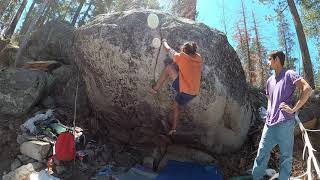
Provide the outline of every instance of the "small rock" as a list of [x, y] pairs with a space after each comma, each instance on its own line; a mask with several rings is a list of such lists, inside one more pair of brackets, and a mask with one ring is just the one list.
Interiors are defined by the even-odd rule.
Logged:
[[45, 159], [48, 154], [51, 145], [49, 143], [40, 141], [27, 141], [29, 142], [24, 142], [20, 147], [20, 151], [21, 153], [39, 161], [41, 161]]
[[12, 161], [11, 167], [11, 171], [13, 171], [22, 165], [22, 164], [19, 159], [15, 159], [13, 163]]
[[26, 165], [22, 166], [15, 170], [10, 172], [2, 177], [2, 180], [18, 180], [29, 179], [29, 175], [43, 167], [44, 166], [40, 163], [36, 162], [34, 163], [30, 163]]

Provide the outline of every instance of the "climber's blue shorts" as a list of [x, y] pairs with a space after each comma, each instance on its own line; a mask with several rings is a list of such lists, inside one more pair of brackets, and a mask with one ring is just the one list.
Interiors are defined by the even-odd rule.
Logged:
[[182, 105], [186, 105], [189, 102], [195, 97], [194, 95], [190, 95], [179, 91], [179, 75], [174, 81], [172, 84], [172, 86], [175, 90], [177, 94], [175, 98], [175, 100], [178, 104], [182, 106]]

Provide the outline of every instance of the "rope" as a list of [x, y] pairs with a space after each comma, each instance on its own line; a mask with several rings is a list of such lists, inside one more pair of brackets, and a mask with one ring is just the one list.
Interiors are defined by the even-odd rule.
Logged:
[[75, 94], [74, 109], [74, 113], [73, 126], [74, 129], [73, 130], [74, 137], [75, 135], [76, 120], [77, 108], [77, 99], [78, 93], [79, 79], [79, 71], [78, 69], [77, 76], [76, 90]]
[[[78, 68], [77, 75], [76, 90], [75, 94], [74, 107], [74, 112], [73, 127], [73, 135], [75, 139], [76, 136], [76, 122], [77, 106], [77, 99], [78, 95], [79, 79], [79, 70]], [[73, 165], [74, 167], [76, 163], [76, 158], [74, 158]]]

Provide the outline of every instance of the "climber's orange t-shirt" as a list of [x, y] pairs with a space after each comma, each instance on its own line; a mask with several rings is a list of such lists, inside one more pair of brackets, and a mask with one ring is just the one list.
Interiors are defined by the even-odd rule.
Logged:
[[197, 53], [193, 56], [187, 55], [187, 54], [183, 52], [179, 53], [175, 52], [172, 55], [173, 61], [178, 65], [179, 69], [179, 91], [190, 95], [198, 95], [200, 88], [201, 71], [202, 67], [202, 61], [201, 56]]

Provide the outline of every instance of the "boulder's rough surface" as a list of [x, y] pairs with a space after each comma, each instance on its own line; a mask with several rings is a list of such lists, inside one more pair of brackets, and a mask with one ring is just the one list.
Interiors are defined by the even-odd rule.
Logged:
[[[177, 135], [173, 138], [174, 142], [204, 149], [209, 152], [223, 152], [235, 150], [241, 146], [245, 139], [248, 131], [252, 113], [248, 97], [244, 71], [241, 67], [240, 61], [236, 53], [227, 40], [224, 34], [203, 24], [185, 19], [176, 19], [172, 16], [155, 11], [131, 11], [99, 16], [93, 21], [79, 28], [76, 32], [73, 52], [77, 64], [81, 69], [86, 85], [88, 96], [93, 109], [100, 112], [103, 116], [100, 128], [107, 127], [108, 136], [124, 143], [133, 145], [148, 144], [160, 133], [162, 127], [161, 120], [165, 122], [171, 119], [171, 106], [175, 95], [170, 84], [164, 85], [158, 95], [152, 95], [148, 93], [151, 86], [165, 66], [166, 58], [163, 48], [158, 57], [159, 48], [152, 47], [153, 38], [166, 38], [172, 47], [178, 50], [180, 45], [189, 40], [195, 41], [199, 46], [199, 50], [203, 60], [203, 66], [200, 95], [195, 98], [182, 112], [178, 126]], [[149, 13], [155, 13], [159, 17], [160, 25], [157, 29], [151, 29], [148, 25], [147, 20]]]
[[89, 113], [88, 102], [88, 97], [86, 91], [85, 84], [81, 76], [79, 74], [79, 80], [78, 77], [78, 72], [76, 67], [72, 65], [64, 65], [59, 68], [54, 70], [52, 73], [55, 79], [55, 84], [50, 94], [53, 98], [55, 102], [57, 107], [62, 107], [72, 109], [74, 108], [76, 90], [77, 88], [77, 80], [78, 82], [77, 105], [77, 112], [83, 115], [84, 115]]
[[27, 156], [37, 160], [40, 161], [44, 160], [48, 155], [48, 153], [50, 149], [50, 144], [46, 142], [38, 141], [26, 141], [28, 142], [24, 142], [20, 147], [20, 151], [22, 154], [27, 155]]
[[70, 23], [57, 21], [52, 21], [47, 23], [42, 27], [36, 30], [32, 35], [27, 45], [24, 56], [31, 58], [35, 60], [51, 60], [58, 61], [65, 64], [69, 64], [73, 62], [68, 56], [72, 46], [73, 38], [74, 27], [69, 24]]
[[8, 70], [0, 71], [0, 115], [9, 115], [20, 116], [25, 114], [36, 104], [37, 104], [44, 94], [47, 93], [51, 83], [54, 81], [51, 75], [45, 72], [41, 71], [34, 71], [23, 69], [17, 69], [13, 70], [7, 69]]

